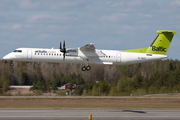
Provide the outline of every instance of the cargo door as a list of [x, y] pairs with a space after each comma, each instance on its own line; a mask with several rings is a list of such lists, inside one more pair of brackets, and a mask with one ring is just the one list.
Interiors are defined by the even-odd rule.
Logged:
[[116, 56], [116, 62], [119, 63], [121, 62], [121, 58], [120, 53], [117, 53]]

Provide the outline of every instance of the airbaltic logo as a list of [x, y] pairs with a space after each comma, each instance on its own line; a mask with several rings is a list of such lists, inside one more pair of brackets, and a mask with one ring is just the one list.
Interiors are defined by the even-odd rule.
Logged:
[[40, 53], [42, 54], [45, 53], [43, 54], [48, 53], [56, 53], [56, 51], [52, 51], [40, 50], [36, 50], [35, 53]]
[[47, 53], [47, 51], [43, 50], [36, 50], [35, 53]]
[[152, 46], [152, 51], [157, 51], [166, 52], [166, 48], [159, 46], [160, 47]]

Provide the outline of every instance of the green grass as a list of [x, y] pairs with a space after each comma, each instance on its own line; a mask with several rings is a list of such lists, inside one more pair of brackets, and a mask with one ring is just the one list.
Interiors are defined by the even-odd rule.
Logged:
[[66, 91], [56, 91], [56, 94], [59, 96], [66, 96]]

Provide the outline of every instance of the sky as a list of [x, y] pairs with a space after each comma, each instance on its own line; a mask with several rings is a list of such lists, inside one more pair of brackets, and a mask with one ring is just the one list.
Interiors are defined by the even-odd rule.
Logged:
[[149, 47], [157, 35], [157, 30], [176, 30], [177, 32], [174, 37], [167, 53], [169, 59], [176, 59], [180, 60], [180, 0], [0, 0], [0, 60], [4, 56], [17, 48], [23, 47], [32, 48], [52, 48], [59, 49], [59, 41], [66, 41], [66, 48], [74, 48], [81, 47], [89, 43], [94, 43], [96, 49], [119, 50], [125, 50], [132, 49]]

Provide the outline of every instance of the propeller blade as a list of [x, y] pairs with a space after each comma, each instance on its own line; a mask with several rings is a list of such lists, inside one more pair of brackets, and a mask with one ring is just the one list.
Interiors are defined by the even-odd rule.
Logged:
[[62, 49], [61, 45], [61, 41], [60, 44], [60, 51]]
[[63, 55], [63, 62], [65, 59], [65, 52]]
[[63, 44], [63, 49], [65, 49], [65, 40]]

